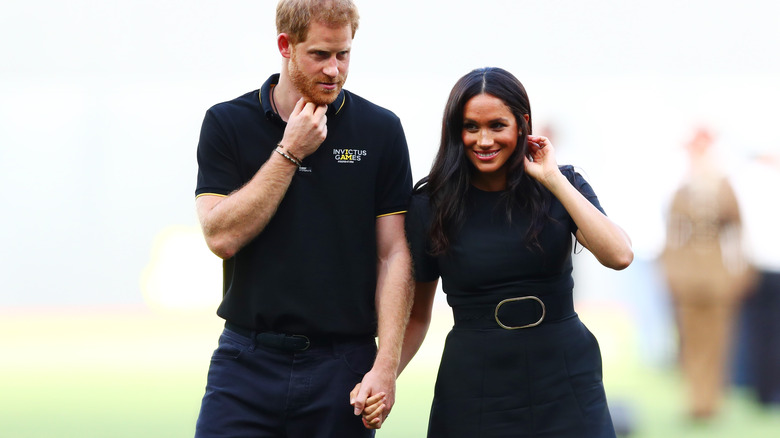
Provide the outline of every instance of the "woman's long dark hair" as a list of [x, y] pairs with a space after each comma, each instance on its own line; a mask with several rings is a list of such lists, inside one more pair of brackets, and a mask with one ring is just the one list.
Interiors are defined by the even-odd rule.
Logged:
[[507, 189], [501, 198], [509, 221], [513, 206], [518, 205], [531, 212], [531, 224], [525, 235], [526, 246], [540, 248], [538, 237], [543, 227], [550, 203], [549, 194], [542, 186], [525, 172], [524, 160], [529, 148], [527, 137], [532, 131], [530, 102], [523, 86], [515, 76], [503, 69], [489, 67], [474, 70], [459, 79], [451, 91], [444, 112], [440, 146], [429, 175], [416, 184], [415, 191], [426, 191], [430, 197], [433, 216], [430, 232], [432, 254], [445, 253], [450, 246], [452, 234], [461, 227], [465, 219], [466, 210], [465, 205], [466, 193], [471, 183], [471, 174], [475, 169], [465, 154], [462, 136], [464, 107], [469, 100], [477, 95], [488, 94], [502, 100], [513, 114], [522, 132], [514, 152], [507, 162]]

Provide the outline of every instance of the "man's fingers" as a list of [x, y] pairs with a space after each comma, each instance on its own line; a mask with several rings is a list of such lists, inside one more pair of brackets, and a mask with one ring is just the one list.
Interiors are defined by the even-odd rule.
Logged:
[[300, 114], [302, 113], [311, 114], [313, 119], [317, 120], [325, 116], [328, 108], [327, 105], [322, 105], [318, 106], [312, 102], [308, 102], [301, 98], [296, 103], [296, 105], [293, 111], [293, 114]]
[[301, 97], [296, 103], [296, 104], [291, 114], [292, 115], [296, 115], [301, 113], [303, 109], [306, 104], [305, 100]]
[[[327, 105], [320, 105], [315, 108], [313, 112], [315, 119], [318, 118], [324, 117], [326, 113], [328, 108]], [[314, 105], [313, 102], [312, 105]]]
[[361, 385], [360, 389], [357, 395], [353, 398], [354, 414], [356, 415], [360, 415], [366, 405], [366, 401], [369, 393], [369, 389]]
[[350, 404], [353, 405], [358, 394], [361, 386], [361, 383], [357, 383], [353, 389], [350, 393]]

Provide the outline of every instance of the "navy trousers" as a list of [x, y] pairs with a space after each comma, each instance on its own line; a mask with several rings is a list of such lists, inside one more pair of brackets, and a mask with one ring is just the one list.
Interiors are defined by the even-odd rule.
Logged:
[[780, 335], [780, 318], [780, 272], [762, 271], [754, 292], [744, 301], [740, 317], [736, 344], [735, 365], [737, 383], [747, 385], [755, 389], [758, 400], [762, 405], [780, 406]]
[[206, 389], [196, 427], [196, 438], [238, 437], [267, 438], [324, 438], [328, 437], [361, 438], [374, 437], [374, 431], [364, 428], [360, 416], [355, 416], [349, 401], [349, 393], [371, 367], [376, 354], [376, 345], [373, 338], [336, 342], [313, 342], [308, 351], [290, 352], [259, 345], [250, 337], [243, 336], [226, 328], [220, 337], [218, 347], [212, 356]]

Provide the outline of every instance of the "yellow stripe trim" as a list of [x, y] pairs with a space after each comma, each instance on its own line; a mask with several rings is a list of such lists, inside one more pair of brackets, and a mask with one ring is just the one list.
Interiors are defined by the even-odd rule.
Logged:
[[227, 195], [220, 194], [214, 193], [201, 193], [196, 196], [196, 199], [202, 196], [214, 196], [223, 197], [227, 197]]
[[377, 216], [377, 218], [378, 218], [395, 215], [400, 214], [404, 214], [408, 212], [406, 211], [397, 211], [399, 212], [394, 212], [381, 215]]
[[338, 114], [345, 104], [346, 98], [345, 92], [342, 89], [342, 96], [343, 96], [341, 104], [337, 110], [336, 110], [335, 114]]

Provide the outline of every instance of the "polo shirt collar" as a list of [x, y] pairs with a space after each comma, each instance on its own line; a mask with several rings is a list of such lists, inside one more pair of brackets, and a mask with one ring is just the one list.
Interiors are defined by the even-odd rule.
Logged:
[[[271, 103], [270, 95], [272, 87], [277, 86], [281, 74], [277, 73], [270, 76], [262, 86], [259, 92], [259, 97], [262, 110], [268, 119], [275, 119], [282, 120], [273, 109]], [[328, 105], [327, 115], [333, 116], [339, 114], [345, 105], [346, 101], [345, 91], [342, 87], [338, 96], [332, 103]]]

